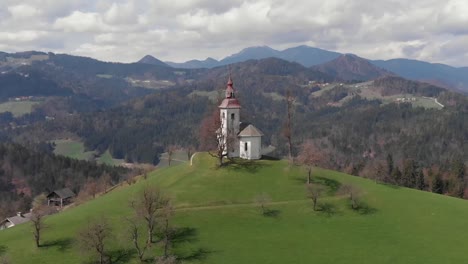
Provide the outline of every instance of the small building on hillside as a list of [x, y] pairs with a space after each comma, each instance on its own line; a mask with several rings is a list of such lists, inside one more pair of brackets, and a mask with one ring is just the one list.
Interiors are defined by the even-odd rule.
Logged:
[[239, 139], [240, 151], [240, 158], [251, 160], [254, 159], [258, 159], [262, 158], [261, 141], [263, 133], [254, 126], [250, 124], [246, 123], [240, 123], [241, 131], [238, 135]]
[[225, 93], [225, 97], [219, 106], [221, 126], [217, 131], [222, 139], [219, 143], [221, 147], [227, 155], [228, 157], [233, 158], [239, 157], [243, 159], [253, 160], [262, 158], [262, 139], [263, 133], [252, 124], [244, 123], [240, 122], [240, 110], [241, 106], [235, 95], [235, 91], [231, 77], [229, 77]]
[[63, 188], [65, 189], [56, 190], [47, 195], [47, 199], [49, 207], [50, 206], [60, 206], [61, 208], [65, 205], [69, 204], [76, 195], [72, 190], [68, 188]]
[[30, 221], [31, 219], [31, 213], [28, 213], [24, 214], [20, 212], [18, 212], [16, 216], [6, 218], [1, 222], [0, 223], [0, 230], [1, 230], [13, 227], [19, 224], [25, 223]]

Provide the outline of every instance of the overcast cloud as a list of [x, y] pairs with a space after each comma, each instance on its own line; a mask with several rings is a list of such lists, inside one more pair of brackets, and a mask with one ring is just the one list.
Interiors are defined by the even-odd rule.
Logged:
[[303, 44], [334, 51], [352, 53], [371, 59], [385, 59], [401, 57], [444, 63], [456, 66], [468, 66], [468, 0], [328, 0], [324, 1], [306, 0], [295, 1], [273, 0], [234, 0], [230, 1], [212, 0], [156, 0], [138, 1], [124, 0], [120, 1], [104, 0], [0, 0], [0, 51], [11, 52], [29, 50], [37, 50], [88, 56], [107, 61], [133, 62], [148, 54], [163, 60], [184, 61], [190, 59], [204, 59], [209, 56], [219, 59], [250, 46], [268, 45], [278, 50]]

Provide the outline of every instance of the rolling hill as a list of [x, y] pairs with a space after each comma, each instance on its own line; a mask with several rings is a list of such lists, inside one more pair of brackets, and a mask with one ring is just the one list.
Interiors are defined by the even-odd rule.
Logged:
[[[114, 238], [108, 247], [115, 258], [120, 257], [115, 263], [138, 263], [127, 235], [124, 218], [132, 213], [127, 205], [132, 196], [147, 185], [156, 185], [172, 197], [176, 210], [173, 225], [180, 231], [174, 242], [172, 251], [184, 263], [355, 263], [458, 263], [466, 261], [466, 247], [465, 220], [468, 216], [468, 201], [414, 190], [376, 183], [372, 181], [318, 168], [314, 170], [314, 181], [327, 190], [325, 196], [319, 200], [322, 210], [313, 212], [310, 200], [305, 197], [304, 181], [306, 173], [298, 167], [288, 167], [287, 161], [271, 161], [265, 160], [232, 165], [219, 169], [214, 168], [215, 161], [207, 155], [197, 155], [194, 166], [184, 164], [155, 171], [145, 180], [140, 180], [137, 184], [121, 187], [99, 198], [47, 218], [46, 223], [49, 228], [44, 231], [43, 240], [45, 247], [35, 248], [29, 224], [25, 224], [0, 232], [0, 253], [6, 255], [15, 263], [57, 263], [66, 259], [68, 263], [82, 263], [87, 260], [76, 247], [76, 233], [94, 219], [105, 216], [112, 225]], [[336, 191], [342, 184], [351, 184], [360, 189], [362, 210], [355, 211], [350, 208], [346, 197]], [[273, 201], [267, 207], [276, 213], [270, 217], [262, 216], [251, 200], [260, 193], [268, 193]], [[151, 248], [149, 257], [157, 252], [156, 248]]]
[[315, 66], [311, 67], [311, 69], [322, 72], [331, 76], [335, 76], [335, 78], [346, 81], [367, 81], [375, 79], [380, 77], [394, 75], [394, 74], [381, 68], [377, 67], [369, 62], [368, 60], [364, 59], [352, 54], [345, 54], [333, 60], [320, 65]]

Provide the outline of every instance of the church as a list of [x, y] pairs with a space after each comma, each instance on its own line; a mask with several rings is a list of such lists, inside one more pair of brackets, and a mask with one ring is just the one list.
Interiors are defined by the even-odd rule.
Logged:
[[241, 107], [239, 102], [236, 97], [232, 79], [233, 78], [229, 77], [225, 93], [225, 97], [219, 106], [220, 116], [220, 129], [218, 130], [220, 147], [225, 151], [222, 153], [230, 158], [234, 158], [238, 157], [243, 159], [252, 160], [260, 159], [262, 156], [262, 139], [263, 133], [252, 124], [244, 123], [240, 121], [240, 111]]

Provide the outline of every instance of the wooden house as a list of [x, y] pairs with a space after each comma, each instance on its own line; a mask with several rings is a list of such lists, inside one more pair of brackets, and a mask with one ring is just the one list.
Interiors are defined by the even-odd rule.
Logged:
[[61, 208], [65, 205], [66, 205], [72, 202], [71, 201], [76, 195], [73, 191], [68, 188], [63, 188], [65, 189], [56, 190], [47, 195], [47, 199], [49, 207], [50, 206], [60, 206]]

